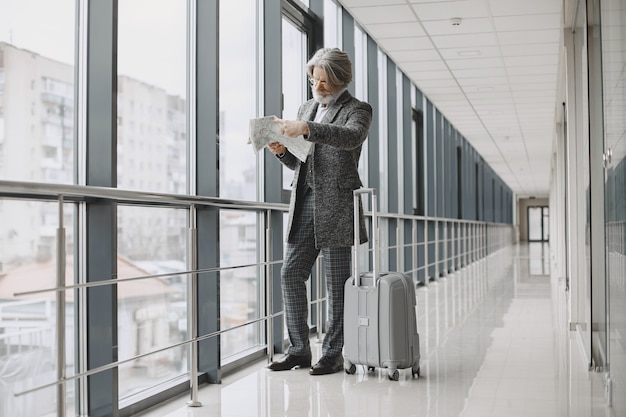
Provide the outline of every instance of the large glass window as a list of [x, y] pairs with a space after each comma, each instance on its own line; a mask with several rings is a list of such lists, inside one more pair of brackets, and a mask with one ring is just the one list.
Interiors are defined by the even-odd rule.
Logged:
[[[307, 37], [306, 33], [296, 26], [288, 18], [283, 18], [282, 23], [282, 72], [283, 110], [282, 118], [286, 119], [295, 120], [297, 116], [297, 112], [299, 108], [306, 100], [308, 83], [305, 65], [308, 59], [307, 42]], [[283, 189], [290, 189], [293, 177], [293, 171], [283, 166]]]
[[[247, 140], [249, 133], [249, 120], [258, 117], [260, 97], [259, 47], [258, 0], [247, 0], [235, 2], [222, 0], [220, 4], [219, 65], [220, 94], [219, 98], [220, 116], [220, 197], [247, 200], [258, 200], [257, 158]], [[220, 273], [220, 314], [222, 331], [237, 326], [260, 316], [260, 288], [257, 268], [246, 268], [226, 269]], [[238, 211], [220, 211], [220, 265], [225, 268], [256, 263], [258, 259], [257, 213]], [[223, 333], [221, 337], [221, 357], [224, 364], [260, 344], [259, 323]]]
[[[575, 233], [583, 238], [577, 248], [574, 258], [577, 264], [572, 286], [575, 290], [572, 294], [572, 318], [574, 322], [579, 323], [578, 329], [584, 341], [583, 346], [589, 350], [591, 346], [591, 294], [589, 290], [591, 279], [591, 235], [590, 231], [591, 223], [590, 188], [591, 184], [589, 158], [590, 151], [589, 144], [589, 125], [588, 72], [587, 23], [586, 8], [581, 7], [578, 14], [573, 33], [574, 43], [574, 48], [573, 52], [576, 77], [575, 84], [575, 99], [576, 113], [580, 116], [575, 123], [576, 127], [575, 138], [575, 163], [577, 176], [575, 183], [576, 188], [572, 202], [576, 205], [578, 211], [575, 227]], [[591, 356], [591, 350], [584, 352], [589, 359]]]
[[[117, 177], [118, 188], [185, 194], [188, 186], [186, 111], [187, 14], [186, 3], [175, 0], [122, 0], [118, 2]], [[186, 277], [174, 276], [119, 284], [118, 292], [119, 360], [147, 353], [186, 339]], [[118, 278], [177, 272], [186, 270], [186, 210], [128, 207], [118, 207]], [[180, 347], [144, 357], [120, 366], [119, 377], [119, 395], [122, 402], [187, 371], [185, 348]]]
[[[388, 200], [389, 196], [387, 184], [389, 180], [388, 169], [389, 160], [388, 157], [388, 136], [387, 131], [388, 127], [387, 108], [387, 56], [378, 48], [378, 66], [379, 70], [378, 77], [379, 107], [379, 147], [378, 151], [379, 167], [379, 180], [380, 188], [378, 191], [378, 209], [382, 212], [388, 212]], [[389, 267], [389, 260], [390, 252], [388, 249], [386, 254], [382, 250], [380, 258], [380, 264], [381, 270], [387, 270]], [[379, 233], [380, 248], [388, 248], [390, 244], [389, 237], [386, 233]], [[380, 219], [381, 229], [386, 229], [389, 223], [389, 219]]]
[[[187, 270], [187, 210], [173, 209], [122, 206], [118, 208], [118, 246], [117, 269], [119, 278], [131, 278], [161, 275], [157, 277], [118, 283], [118, 324], [119, 360], [126, 360], [138, 355], [143, 355], [188, 339], [187, 328], [187, 275], [169, 275]], [[159, 384], [173, 379], [187, 372], [187, 346], [179, 346], [140, 358], [119, 366], [119, 395], [122, 402], [132, 395], [141, 396], [143, 392]]]
[[259, 274], [256, 266], [228, 269], [244, 265], [255, 265], [258, 261], [257, 232], [258, 226], [256, 213], [241, 211], [222, 211], [220, 217], [220, 227], [221, 267], [225, 269], [220, 274], [220, 317], [222, 330], [237, 328], [224, 333], [221, 338], [221, 355], [223, 363], [235, 359], [240, 355], [258, 347], [261, 342], [261, 324], [257, 323], [246, 326], [238, 327], [247, 322], [258, 318], [261, 314]]
[[[367, 36], [359, 26], [355, 24], [355, 53], [353, 65], [353, 78], [355, 97], [360, 100], [367, 101]], [[362, 151], [359, 162], [359, 175], [364, 185], [367, 185], [368, 181], [367, 175], [368, 171], [367, 165], [369, 148], [369, 141], [366, 140], [363, 145]]]
[[[414, 156], [413, 161], [412, 173], [415, 186], [413, 196], [413, 200], [414, 214], [421, 215], [425, 215], [424, 175], [425, 167], [423, 155], [424, 153], [424, 129], [423, 112], [420, 110], [412, 109], [412, 122], [411, 127], [412, 131], [413, 151]], [[411, 90], [415, 95], [415, 89]], [[419, 105], [421, 108], [421, 103]]]
[[[57, 317], [56, 313], [57, 293], [53, 290], [57, 285], [57, 254], [58, 204], [27, 201], [0, 200], [0, 219], [21, 219], [13, 222], [1, 222], [0, 227], [0, 397], [0, 417], [40, 417], [52, 415], [56, 410], [56, 386], [45, 388], [20, 396], [23, 391], [34, 389], [57, 380], [57, 342], [56, 335]], [[66, 375], [71, 376], [75, 370], [74, 313], [75, 309], [73, 291], [66, 291], [65, 296], [65, 351]], [[75, 216], [72, 204], [64, 204], [64, 222], [66, 246], [65, 284], [71, 286], [74, 282], [74, 251], [75, 235], [73, 227]], [[73, 408], [75, 397], [72, 384], [66, 384], [66, 402], [68, 410]], [[36, 294], [29, 292], [47, 290]]]
[[[75, 170], [74, 135], [74, 66], [75, 0], [32, 0], [16, 1], [0, 0], [0, 179], [57, 183], [73, 183]], [[56, 317], [56, 291], [19, 295], [28, 292], [56, 288], [58, 208], [57, 203], [40, 203], [29, 201], [0, 200], [0, 309], [0, 417], [35, 417], [49, 415], [56, 411], [56, 386], [21, 395], [15, 395], [57, 380]], [[74, 371], [74, 302], [72, 292], [66, 292], [65, 375], [72, 375]], [[64, 219], [66, 232], [66, 251], [65, 282], [70, 286], [74, 281], [74, 263], [73, 250], [75, 239], [73, 205], [66, 203]], [[73, 384], [67, 384], [66, 399], [68, 409], [74, 407]]]
[[74, 33], [75, 21], [74, 0], [31, 0], [17, 1], [1, 0], [0, 8], [0, 178], [14, 180], [62, 183], [72, 183], [74, 176]]
[[387, 116], [387, 89], [388, 85], [387, 80], [387, 56], [378, 48], [378, 85], [379, 101], [378, 105], [379, 113], [379, 147], [378, 151], [379, 159], [379, 179], [381, 186], [379, 192], [379, 203], [381, 211], [387, 211], [388, 191], [387, 187], [384, 185], [388, 183], [388, 136], [387, 131], [389, 122]]
[[175, 0], [120, 0], [118, 7], [118, 138], [118, 188], [175, 193], [186, 193], [187, 186], [186, 78], [186, 2]]
[[[282, 23], [282, 67], [283, 119], [296, 120], [299, 107], [308, 99], [309, 84], [307, 80], [306, 63], [314, 51], [309, 51], [308, 44], [308, 35], [306, 29], [300, 24], [296, 23], [287, 16], [283, 14]], [[283, 189], [291, 190], [291, 184], [294, 177], [294, 172], [283, 165]], [[287, 213], [283, 219], [283, 230], [287, 230]], [[309, 306], [308, 323], [311, 324], [312, 317], [310, 304]], [[310, 293], [311, 279], [306, 282], [308, 295]], [[284, 330], [284, 336], [287, 337], [287, 329], [285, 325]]]
[[224, 198], [251, 200], [257, 200], [257, 166], [255, 154], [247, 141], [249, 130], [249, 120], [258, 117], [258, 105], [261, 92], [259, 78], [258, 45], [259, 34], [258, 15], [258, 0], [249, 0], [231, 1], [221, 0], [219, 7], [219, 24], [220, 28], [219, 41], [219, 81], [220, 85], [219, 106], [220, 110], [219, 119], [220, 196]]
[[342, 47], [341, 36], [341, 13], [342, 9], [332, 0], [324, 0], [324, 47], [333, 48], [335, 47], [340, 48]]
[[610, 377], [613, 382], [613, 410], [616, 415], [626, 415], [626, 397], [618, 393], [626, 384], [626, 218], [626, 120], [624, 113], [626, 106], [626, 75], [623, 70], [626, 59], [626, 12], [622, 0], [602, 0], [600, 4], [601, 10], [601, 21], [604, 130], [605, 148], [610, 157], [607, 169], [606, 192], [605, 198], [606, 202], [607, 260], [608, 291], [609, 345], [608, 351], [610, 356], [608, 360]]

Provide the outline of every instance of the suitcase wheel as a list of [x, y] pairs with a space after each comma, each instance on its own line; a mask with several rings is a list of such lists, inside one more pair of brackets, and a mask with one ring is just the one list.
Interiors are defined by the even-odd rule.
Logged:
[[368, 372], [373, 372], [375, 371], [375, 367], [374, 366], [370, 366], [367, 368]]
[[344, 368], [346, 373], [352, 375], [356, 373], [356, 365], [354, 364], [349, 364], [349, 366]]
[[415, 377], [419, 378], [420, 376], [421, 370], [419, 366], [416, 368], [412, 368], [412, 376]]
[[399, 380], [399, 371], [396, 369], [390, 369], [388, 372], [388, 377], [390, 380], [397, 381]]

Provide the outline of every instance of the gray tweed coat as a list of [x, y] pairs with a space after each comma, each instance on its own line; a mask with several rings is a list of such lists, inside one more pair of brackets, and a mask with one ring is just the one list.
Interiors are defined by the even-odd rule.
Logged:
[[[314, 215], [315, 241], [316, 248], [348, 247], [354, 244], [354, 225], [353, 190], [362, 187], [358, 172], [358, 165], [363, 143], [367, 137], [372, 118], [372, 109], [370, 105], [355, 98], [346, 90], [328, 110], [321, 123], [313, 122], [319, 104], [313, 99], [303, 104], [298, 111], [297, 119], [307, 121], [310, 132], [306, 140], [314, 143], [314, 150], [311, 161], [314, 175], [315, 209]], [[280, 161], [295, 172], [292, 187], [287, 234], [287, 242], [292, 243], [292, 226], [297, 194], [298, 182], [302, 163], [288, 151]], [[360, 206], [360, 240], [362, 244], [368, 241], [364, 221], [362, 204]]]

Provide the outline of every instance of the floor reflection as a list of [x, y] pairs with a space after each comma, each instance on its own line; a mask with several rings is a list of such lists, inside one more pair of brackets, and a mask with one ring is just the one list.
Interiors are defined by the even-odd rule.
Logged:
[[[273, 373], [265, 369], [265, 362], [260, 362], [236, 374], [225, 377], [221, 385], [203, 386], [200, 391], [201, 408], [187, 408], [182, 401], [173, 401], [146, 415], [151, 416], [293, 416], [418, 416], [431, 417], [548, 416], [591, 415], [570, 413], [572, 400], [565, 379], [570, 377], [563, 369], [568, 366], [571, 356], [568, 335], [555, 333], [556, 323], [563, 319], [554, 303], [565, 303], [566, 297], [553, 297], [553, 293], [560, 285], [541, 270], [539, 275], [532, 272], [549, 257], [544, 245], [521, 245], [507, 249], [417, 289], [418, 328], [421, 344], [421, 378], [412, 379], [410, 370], [402, 371], [398, 382], [389, 381], [384, 370], [369, 372], [359, 366], [355, 375], [341, 373], [315, 377], [309, 375], [307, 369]], [[313, 339], [315, 360], [321, 352], [321, 345]]]
[[549, 276], [550, 274], [549, 242], [530, 242], [527, 244], [528, 252], [528, 274], [534, 276]]

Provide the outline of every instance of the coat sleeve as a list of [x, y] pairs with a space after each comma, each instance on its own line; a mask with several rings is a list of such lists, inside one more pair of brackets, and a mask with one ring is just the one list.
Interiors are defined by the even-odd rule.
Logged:
[[336, 119], [330, 124], [307, 121], [310, 133], [306, 139], [311, 142], [329, 145], [340, 149], [349, 150], [357, 148], [362, 145], [367, 137], [372, 118], [372, 108], [368, 103], [357, 101], [357, 104], [341, 110], [338, 114]]
[[299, 161], [288, 149], [285, 154], [282, 158], [277, 158], [281, 163], [287, 167], [292, 170], [295, 170], [296, 167], [299, 162]]

